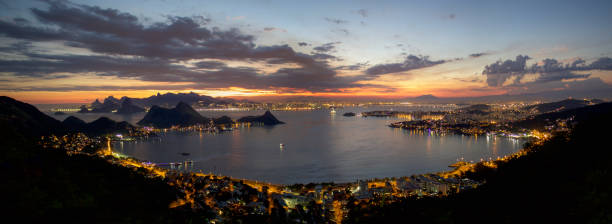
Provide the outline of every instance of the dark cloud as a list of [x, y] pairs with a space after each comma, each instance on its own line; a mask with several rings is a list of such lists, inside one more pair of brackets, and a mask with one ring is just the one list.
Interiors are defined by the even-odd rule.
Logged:
[[167, 23], [155, 23], [149, 26], [144, 26], [135, 16], [112, 9], [104, 9], [82, 5], [68, 5], [63, 2], [50, 2], [48, 10], [30, 9], [39, 22], [48, 26], [36, 26], [32, 24], [13, 24], [2, 21], [0, 25], [0, 33], [8, 37], [38, 41], [66, 41], [69, 46], [86, 48], [98, 53], [129, 55], [175, 59], [198, 58], [217, 58], [240, 59], [247, 57], [252, 49], [254, 49], [253, 36], [243, 34], [237, 29], [222, 30], [216, 27], [208, 28], [201, 26], [207, 22], [199, 17], [168, 17]]
[[582, 80], [577, 80], [565, 81], [559, 80], [547, 82], [531, 82], [525, 83], [519, 86], [509, 86], [505, 87], [508, 91], [508, 93], [513, 95], [518, 94], [535, 94], [562, 97], [566, 97], [570, 96], [590, 98], [596, 96], [603, 96], [610, 97], [612, 92], [612, 86], [602, 81], [600, 78], [595, 77]]
[[[127, 13], [123, 13], [113, 9], [102, 9], [95, 7], [79, 5], [72, 7], [60, 2], [52, 2], [48, 10], [32, 9], [33, 14], [44, 24], [60, 27], [56, 29], [45, 26], [34, 26], [30, 24], [20, 25], [0, 21], [0, 34], [14, 38], [36, 41], [66, 41], [69, 46], [86, 48], [98, 53], [141, 56], [181, 60], [186, 59], [204, 59], [208, 58], [219, 59], [241, 60], [245, 59], [254, 60], [263, 60], [267, 59], [253, 42], [255, 37], [241, 33], [238, 29], [223, 30], [217, 27], [209, 28], [201, 26], [207, 22], [199, 17], [169, 17], [167, 23], [156, 23], [150, 26], [145, 26], [141, 24], [137, 17]], [[278, 54], [290, 58], [285, 48], [280, 45]], [[274, 54], [269, 51], [266, 55]]]
[[283, 88], [312, 91], [324, 91], [329, 92], [335, 89], [353, 87], [363, 87], [368, 85], [354, 84], [359, 79], [338, 77], [335, 71], [327, 67], [326, 63], [314, 62], [309, 66], [298, 68], [282, 68], [270, 74], [262, 75], [262, 72], [254, 68], [244, 67], [228, 67], [222, 63], [212, 62], [199, 62], [194, 64], [199, 68], [214, 68], [213, 71], [194, 70], [182, 65], [173, 64], [165, 59], [143, 58], [129, 58], [106, 56], [56, 55], [31, 54], [26, 55], [33, 60], [0, 60], [1, 71], [14, 73], [18, 76], [33, 77], [50, 77], [49, 74], [95, 73], [101, 76], [112, 76], [137, 79], [144, 81], [169, 82], [188, 82], [190, 88], [224, 88], [233, 86], [238, 87], [256, 89]]
[[413, 70], [433, 66], [447, 62], [443, 60], [433, 61], [429, 60], [429, 56], [422, 56], [408, 55], [403, 62], [399, 63], [382, 64], [376, 65], [371, 67], [366, 70], [366, 74], [372, 76], [376, 76], [384, 74], [401, 72]]
[[265, 27], [263, 30], [267, 32], [277, 31], [286, 32], [286, 30], [284, 29], [273, 27]]
[[586, 70], [585, 61], [580, 59], [570, 64], [564, 64], [559, 62], [555, 59], [544, 59], [541, 65], [535, 64], [526, 70], [529, 73], [537, 73], [541, 75], [533, 82], [547, 82], [565, 80], [569, 79], [584, 78], [588, 78], [591, 74], [575, 74], [574, 71]]
[[2, 47], [0, 47], [0, 52], [7, 53], [17, 53], [25, 51], [31, 48], [32, 46], [31, 42], [23, 41], [15, 43]]
[[348, 29], [338, 28], [340, 29], [335, 29], [331, 31], [338, 33], [339, 33], [343, 35], [348, 36], [350, 33]]
[[196, 67], [206, 69], [211, 69], [223, 67], [225, 66], [225, 64], [221, 62], [213, 61], [202, 61], [194, 64]]
[[339, 66], [334, 69], [338, 70], [361, 70], [361, 69], [366, 67], [369, 63], [367, 62], [363, 63], [359, 63], [351, 65], [349, 65]]
[[320, 60], [330, 60], [328, 59], [340, 60], [340, 59], [328, 53], [335, 52], [335, 45], [342, 43], [340, 42], [329, 42], [331, 43], [326, 43], [322, 45], [313, 48], [313, 50], [312, 54], [313, 58]]
[[482, 52], [480, 53], [474, 53], [469, 55], [469, 57], [473, 58], [477, 58], [482, 56], [489, 55], [489, 53]]
[[[479, 82], [481, 81], [477, 78], [462, 78], [452, 77], [454, 78], [450, 78], [452, 79], [463, 82], [465, 82], [472, 83]], [[488, 88], [487, 88], [487, 89], [491, 90]]]
[[313, 48], [314, 51], [319, 52], [330, 52], [334, 50], [336, 44], [340, 44], [340, 42], [329, 42], [331, 43], [326, 43], [324, 44]]
[[15, 18], [12, 20], [16, 23], [28, 23], [29, 21], [27, 19], [21, 18]]
[[23, 54], [32, 60], [0, 60], [0, 65], [1, 71], [15, 73], [15, 76], [28, 77], [44, 77], [56, 73], [95, 73], [101, 75], [115, 75], [121, 77], [135, 77], [143, 79], [150, 79], [160, 81], [183, 81], [181, 80], [172, 80], [172, 78], [178, 78], [173, 74], [192, 72], [183, 66], [173, 65], [168, 61], [164, 59], [144, 58], [128, 58], [105, 56], [61, 55], [53, 55], [30, 53]]
[[526, 63], [531, 57], [519, 55], [515, 60], [498, 61], [490, 65], [486, 66], [482, 74], [487, 76], [487, 84], [490, 86], [502, 86], [505, 81], [512, 78], [515, 78], [513, 86], [523, 86], [527, 84], [520, 82], [525, 74], [539, 74], [538, 78], [530, 83], [543, 83], [566, 80], [570, 79], [589, 78], [591, 74], [578, 74], [575, 72], [594, 70], [612, 70], [612, 59], [606, 57], [600, 58], [590, 64], [587, 65], [585, 61], [581, 59], [574, 60], [572, 63], [565, 64], [554, 59], [545, 59], [540, 62], [527, 67]]
[[[338, 59], [326, 53], [333, 50], [335, 42], [317, 47], [312, 54], [299, 53], [287, 45], [257, 46], [254, 42], [255, 37], [244, 33], [237, 29], [223, 29], [215, 27], [206, 27], [211, 20], [200, 17], [177, 17], [169, 16], [167, 21], [146, 25], [134, 15], [116, 10], [84, 5], [79, 5], [63, 1], [50, 1], [48, 9], [30, 9], [38, 22], [16, 19], [11, 22], [0, 20], [0, 35], [21, 40], [22, 44], [1, 50], [29, 58], [29, 60], [20, 60], [0, 59], [0, 71], [10, 73], [18, 77], [59, 77], [66, 74], [86, 73], [147, 81], [184, 82], [192, 83], [190, 87], [207, 88], [239, 87], [265, 89], [271, 88], [292, 89], [302, 91], [335, 91], [342, 88], [367, 86], [355, 83], [360, 79], [341, 77], [327, 64], [327, 60]], [[98, 54], [94, 55], [52, 55], [36, 53], [27, 42], [54, 41], [70, 46], [87, 49]], [[281, 68], [274, 72], [266, 74], [256, 68], [246, 67], [230, 67], [224, 63], [211, 60], [234, 60], [278, 64]], [[195, 68], [177, 63], [192, 60], [206, 60], [194, 64]], [[330, 20], [336, 23], [345, 23], [341, 20]], [[291, 64], [290, 68], [283, 68], [283, 64]], [[308, 43], [299, 43], [301, 47]]]
[[301, 46], [309, 46], [309, 44], [305, 42], [299, 42], [298, 45]]
[[602, 57], [591, 63], [590, 68], [596, 70], [612, 70], [612, 58], [606, 57]]
[[321, 53], [316, 53], [311, 56], [316, 59], [321, 60], [336, 59], [336, 57], [332, 55]]
[[490, 86], [502, 86], [504, 82], [508, 79], [512, 77], [517, 77], [516, 81], [523, 77], [526, 72], [525, 68], [526, 62], [530, 57], [528, 56], [518, 55], [515, 60], [498, 61], [490, 65], [487, 65], [482, 73], [487, 76], [487, 84]]
[[336, 24], [345, 24], [349, 22], [345, 20], [331, 18], [327, 17], [323, 18], [328, 22]]
[[368, 11], [365, 9], [360, 9], [356, 12], [363, 17], [368, 17]]
[[69, 37], [69, 34], [49, 28], [40, 28], [28, 26], [30, 24], [24, 23], [11, 23], [0, 19], [0, 34], [5, 35], [3, 36], [19, 39], [36, 41], [57, 40], [61, 40], [65, 37]]
[[46, 86], [24, 87], [17, 88], [5, 86], [0, 86], [0, 90], [5, 91], [50, 91], [54, 92], [77, 91], [115, 91], [119, 90], [123, 91], [132, 90], [183, 90], [192, 89], [196, 86], [189, 84], [191, 85], [156, 85], [128, 86], [106, 85], [86, 86], [88, 85], [62, 86]]

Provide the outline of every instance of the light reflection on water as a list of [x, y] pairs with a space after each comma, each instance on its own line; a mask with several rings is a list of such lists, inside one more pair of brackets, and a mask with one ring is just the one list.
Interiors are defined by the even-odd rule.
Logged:
[[[414, 174], [449, 170], [448, 166], [463, 156], [467, 161], [494, 158], [518, 151], [522, 146], [522, 141], [500, 137], [476, 137], [456, 135], [441, 135], [424, 131], [413, 131], [389, 128], [388, 124], [402, 119], [397, 118], [347, 117], [341, 115], [346, 112], [359, 112], [390, 108], [336, 108], [337, 114], [333, 115], [327, 110], [299, 111], [273, 111], [274, 116], [287, 124], [270, 127], [243, 127], [219, 134], [195, 133], [166, 133], [160, 141], [145, 141], [117, 143], [113, 146], [116, 151], [144, 160], [160, 163], [176, 162], [188, 160], [194, 160], [192, 169], [235, 177], [259, 180], [282, 184], [317, 182], [346, 182], [376, 177], [404, 176]], [[234, 119], [247, 115], [263, 114], [263, 111], [200, 111], [204, 116], [213, 117], [228, 115]], [[127, 117], [116, 115], [108, 116], [116, 120], [126, 120], [134, 124], [145, 114], [138, 114]], [[101, 114], [76, 114], [88, 122], [97, 119]], [[394, 108], [394, 110], [408, 110], [405, 108]], [[281, 151], [280, 142], [285, 145]], [[190, 154], [184, 157], [183, 152]]]

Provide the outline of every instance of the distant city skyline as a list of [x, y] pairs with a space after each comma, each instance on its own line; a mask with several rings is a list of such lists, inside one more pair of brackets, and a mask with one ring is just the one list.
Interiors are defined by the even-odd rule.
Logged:
[[96, 1], [0, 1], [0, 94], [32, 103], [84, 103], [108, 96], [146, 97], [161, 92], [194, 92], [210, 96], [261, 99], [309, 96], [347, 98], [401, 98], [432, 94], [438, 97], [472, 97], [506, 94], [534, 94], [554, 92], [569, 96], [578, 93], [595, 97], [612, 94], [612, 17], [612, 1], [443, 1], [431, 2], [409, 1], [311, 1], [307, 2], [273, 1]]

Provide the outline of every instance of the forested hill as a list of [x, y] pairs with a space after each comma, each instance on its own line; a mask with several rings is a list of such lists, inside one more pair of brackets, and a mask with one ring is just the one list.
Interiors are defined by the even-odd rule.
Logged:
[[64, 134], [65, 128], [60, 122], [42, 113], [32, 106], [6, 97], [0, 97], [0, 125], [3, 131], [0, 137], [2, 144], [0, 151], [0, 198], [0, 206], [5, 222], [17, 221], [21, 223], [182, 223], [191, 222], [204, 223], [207, 214], [193, 213], [190, 208], [169, 209], [168, 205], [182, 193], [161, 179], [148, 178], [136, 170], [112, 164], [102, 158], [77, 154], [70, 156], [60, 149], [45, 149], [37, 144], [41, 135], [54, 134]]

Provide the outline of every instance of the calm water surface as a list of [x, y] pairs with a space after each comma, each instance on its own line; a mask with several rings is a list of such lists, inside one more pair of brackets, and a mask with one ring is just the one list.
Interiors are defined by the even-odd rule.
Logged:
[[[282, 184], [317, 182], [348, 182], [366, 178], [400, 176], [448, 170], [448, 166], [460, 158], [477, 161], [483, 158], [502, 156], [518, 151], [522, 147], [523, 141], [499, 137], [449, 135], [443, 136], [427, 133], [418, 133], [387, 127], [389, 123], [401, 120], [397, 118], [345, 117], [341, 115], [345, 112], [358, 112], [392, 108], [374, 108], [348, 108], [338, 109], [335, 115], [326, 110], [302, 111], [273, 111], [274, 115], [286, 124], [269, 127], [244, 127], [220, 134], [192, 133], [166, 133], [158, 140], [116, 143], [113, 147], [115, 151], [141, 159], [159, 163], [166, 163], [193, 160], [193, 165], [190, 169], [242, 178], [252, 179]], [[200, 111], [204, 116], [211, 117], [227, 115], [235, 119], [247, 115], [263, 114], [263, 111]], [[143, 113], [130, 116], [110, 115], [113, 120], [124, 120], [135, 123], [145, 115]], [[98, 118], [101, 114], [75, 114], [88, 122]], [[416, 108], [403, 107], [395, 110], [411, 110]], [[67, 116], [53, 116], [61, 120]], [[280, 143], [284, 143], [284, 149], [279, 148]], [[186, 157], [180, 153], [190, 153]]]

